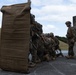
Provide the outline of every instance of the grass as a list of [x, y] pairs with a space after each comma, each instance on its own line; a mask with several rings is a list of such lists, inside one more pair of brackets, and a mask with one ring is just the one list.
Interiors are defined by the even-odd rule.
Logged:
[[60, 45], [59, 45], [62, 51], [63, 50], [68, 50], [68, 44], [65, 43], [61, 41], [59, 41], [60, 43]]

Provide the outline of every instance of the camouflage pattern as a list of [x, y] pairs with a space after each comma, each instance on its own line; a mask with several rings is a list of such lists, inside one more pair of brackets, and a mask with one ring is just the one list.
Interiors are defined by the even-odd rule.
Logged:
[[30, 22], [31, 26], [30, 27], [30, 40], [31, 40], [30, 44], [31, 42], [30, 46], [31, 44], [30, 48], [31, 46], [30, 51], [32, 55], [32, 61], [35, 62], [36, 62], [36, 61], [38, 58], [38, 53], [39, 43], [38, 45], [40, 38], [40, 36], [43, 31], [42, 30], [42, 25], [35, 21], [35, 15], [31, 14], [30, 15], [30, 20], [31, 18]]
[[74, 50], [73, 52], [74, 42], [74, 36], [73, 31], [71, 25], [71, 23], [66, 23], [66, 25], [68, 28], [66, 36], [67, 38], [67, 42], [69, 47], [68, 48], [68, 56], [74, 56]]
[[45, 42], [45, 46], [48, 51], [50, 58], [52, 59], [56, 57], [55, 48], [55, 43], [53, 39], [48, 35], [50, 34], [45, 35], [46, 37]]
[[56, 52], [59, 51], [59, 53], [55, 55], [58, 57], [61, 56], [63, 57], [64, 56], [59, 46], [59, 44], [60, 44], [58, 39], [55, 37], [54, 36], [55, 46], [55, 50]]
[[[63, 55], [59, 46], [59, 40], [55, 37], [53, 33], [50, 33], [50, 36], [54, 43], [53, 45], [54, 49], [55, 53], [54, 51], [55, 54], [54, 55], [58, 57], [58, 56], [62, 56], [63, 58]], [[57, 55], [56, 52], [59, 51], [59, 53]]]

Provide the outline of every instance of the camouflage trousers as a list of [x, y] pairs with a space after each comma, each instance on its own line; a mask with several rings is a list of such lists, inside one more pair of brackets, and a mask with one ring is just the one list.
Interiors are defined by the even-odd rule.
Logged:
[[74, 52], [73, 49], [74, 45], [74, 41], [71, 41], [74, 39], [68, 39], [68, 55], [70, 56], [74, 56]]

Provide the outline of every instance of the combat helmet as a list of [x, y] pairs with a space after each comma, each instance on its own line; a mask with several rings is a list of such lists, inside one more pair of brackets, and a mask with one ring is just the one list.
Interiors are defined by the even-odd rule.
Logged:
[[54, 37], [54, 34], [52, 32], [48, 35], [50, 35], [50, 37]]
[[71, 24], [71, 22], [70, 21], [66, 21], [65, 24]]

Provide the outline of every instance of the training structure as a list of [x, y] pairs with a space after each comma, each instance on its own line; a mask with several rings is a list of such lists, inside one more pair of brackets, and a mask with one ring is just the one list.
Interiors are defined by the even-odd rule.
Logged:
[[73, 16], [73, 28], [75, 29], [73, 29], [75, 37], [75, 42], [74, 49], [75, 57], [76, 55], [76, 16]]
[[73, 26], [76, 26], [76, 16], [73, 16]]
[[3, 13], [2, 25], [1, 34], [1, 43], [0, 58], [0, 68], [4, 70], [14, 71], [23, 72], [27, 72], [28, 68], [28, 57], [29, 47], [30, 31], [30, 2], [26, 2], [28, 3], [18, 4], [8, 6], [4, 6], [1, 8], [1, 12]]

